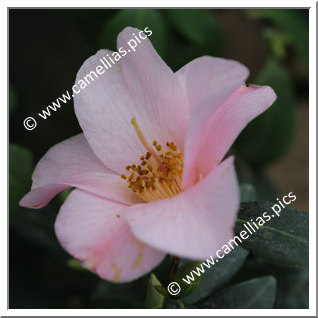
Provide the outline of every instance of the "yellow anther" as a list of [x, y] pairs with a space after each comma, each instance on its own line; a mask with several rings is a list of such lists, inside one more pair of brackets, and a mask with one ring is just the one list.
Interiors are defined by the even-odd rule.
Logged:
[[128, 187], [146, 202], [154, 201], [167, 198], [172, 197], [182, 192], [183, 157], [182, 156], [174, 142], [167, 142], [163, 147], [155, 140], [149, 145], [141, 131], [135, 118], [132, 118], [131, 122], [136, 132], [139, 139], [147, 152], [139, 157], [140, 161], [137, 163], [126, 166], [126, 170], [129, 171], [129, 176], [123, 175], [120, 176], [127, 182]]

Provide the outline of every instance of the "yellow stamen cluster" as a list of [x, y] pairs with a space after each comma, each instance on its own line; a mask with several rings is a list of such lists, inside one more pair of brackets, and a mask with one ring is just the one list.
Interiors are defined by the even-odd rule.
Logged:
[[140, 156], [140, 162], [138, 165], [134, 164], [126, 167], [126, 170], [130, 173], [127, 175], [123, 174], [121, 177], [127, 182], [128, 186], [132, 191], [137, 193], [144, 201], [149, 202], [172, 197], [180, 193], [182, 190], [181, 186], [182, 182], [183, 158], [174, 142], [167, 142], [165, 149], [155, 140], [153, 142], [153, 146], [156, 152], [147, 145], [148, 152], [144, 155]]

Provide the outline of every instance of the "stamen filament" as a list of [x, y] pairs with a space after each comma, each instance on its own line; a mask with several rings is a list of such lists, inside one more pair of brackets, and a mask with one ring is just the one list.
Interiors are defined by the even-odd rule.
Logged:
[[139, 139], [148, 152], [151, 154], [156, 161], [162, 172], [164, 176], [167, 176], [168, 173], [166, 168], [163, 164], [159, 156], [147, 142], [141, 131], [141, 130], [137, 122], [135, 117], [134, 116], [131, 120], [131, 124], [132, 124], [137, 134]]

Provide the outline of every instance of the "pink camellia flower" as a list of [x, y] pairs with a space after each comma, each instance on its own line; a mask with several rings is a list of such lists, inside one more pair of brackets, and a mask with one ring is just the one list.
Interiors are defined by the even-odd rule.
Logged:
[[[149, 272], [162, 261], [166, 253], [195, 260], [201, 260], [212, 255], [234, 236], [233, 229], [239, 205], [239, 189], [232, 157], [222, 160], [237, 136], [250, 121], [268, 108], [277, 97], [269, 86], [245, 86], [244, 82], [248, 76], [247, 68], [235, 61], [206, 56], [193, 60], [174, 74], [153, 48], [149, 40], [145, 38], [135, 50], [123, 57], [102, 75], [74, 97], [75, 111], [83, 132], [52, 147], [40, 161], [34, 171], [32, 190], [19, 202], [23, 207], [40, 208], [46, 205], [57, 193], [70, 187], [74, 188], [61, 208], [55, 224], [56, 234], [63, 247], [73, 256], [104, 279], [115, 282], [125, 282], [133, 280]], [[77, 75], [76, 83], [101, 64], [100, 59], [112, 52], [105, 50], [100, 50], [83, 64]], [[118, 47], [127, 47], [127, 43], [139, 30], [127, 27], [118, 35]]]

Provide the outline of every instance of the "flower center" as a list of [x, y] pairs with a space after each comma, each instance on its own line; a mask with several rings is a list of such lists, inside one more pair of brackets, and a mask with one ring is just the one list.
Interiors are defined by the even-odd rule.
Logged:
[[125, 167], [129, 174], [120, 176], [127, 182], [129, 188], [136, 193], [146, 202], [154, 201], [167, 198], [172, 197], [182, 192], [182, 187], [183, 157], [174, 142], [167, 142], [164, 149], [155, 139], [153, 142], [153, 148], [148, 144], [141, 131], [134, 117], [131, 121], [137, 134], [139, 139], [147, 151], [145, 155], [141, 155], [139, 164], [133, 164]]

